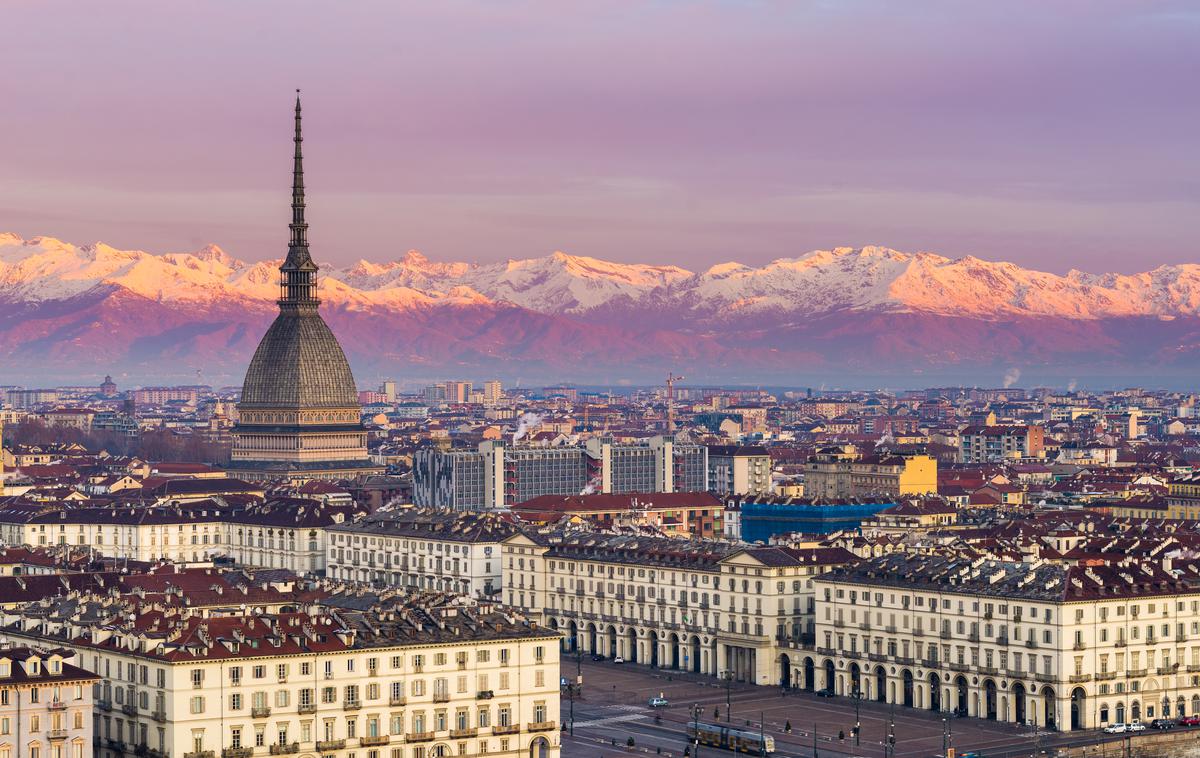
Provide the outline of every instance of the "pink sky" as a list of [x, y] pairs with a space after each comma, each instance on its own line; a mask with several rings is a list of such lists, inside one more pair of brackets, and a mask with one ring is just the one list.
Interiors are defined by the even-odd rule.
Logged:
[[694, 268], [734, 258], [750, 264], [830, 246], [871, 244], [1009, 260], [1043, 269], [1132, 270], [1193, 259], [1200, 232], [1200, 105], [1193, 80], [1200, 69], [1200, 11], [1187, 2], [1080, 0], [977, 2], [610, 0], [439, 0], [435, 3], [238, 1], [61, 3], [22, 1], [6, 4], [4, 107], [0, 108], [0, 230], [152, 250], [186, 250], [213, 241], [245, 260], [282, 256], [286, 248], [292, 90], [304, 89], [307, 173], [314, 254], [323, 261], [394, 258], [413, 247], [436, 259], [482, 261], [542, 255], [557, 249], [614, 260], [671, 263]]

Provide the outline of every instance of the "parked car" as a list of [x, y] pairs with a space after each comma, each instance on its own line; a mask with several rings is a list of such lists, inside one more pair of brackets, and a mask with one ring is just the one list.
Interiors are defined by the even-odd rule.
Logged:
[[669, 707], [669, 702], [667, 698], [659, 696], [649, 698], [648, 704], [650, 708]]
[[594, 654], [590, 657], [592, 661], [601, 661], [605, 660], [605, 656], [604, 656], [600, 654]]
[[1200, 726], [1200, 716], [1183, 716], [1178, 719], [1177, 724], [1181, 726]]
[[611, 660], [615, 664], [622, 664], [626, 661], [625, 660], [622, 656], [616, 656]]
[[1110, 734], [1121, 734], [1126, 733], [1129, 729], [1128, 725], [1120, 722], [1107, 725], [1103, 729], [1104, 732]]
[[1131, 732], [1141, 732], [1146, 730], [1146, 726], [1139, 721], [1134, 721], [1128, 725], [1128, 730]]
[[1175, 723], [1173, 720], [1164, 718], [1153, 719], [1150, 727], [1161, 730], [1168, 730], [1175, 727]]
[[825, 689], [818, 690], [815, 694], [819, 697], [834, 697], [836, 692], [831, 688], [823, 688]]

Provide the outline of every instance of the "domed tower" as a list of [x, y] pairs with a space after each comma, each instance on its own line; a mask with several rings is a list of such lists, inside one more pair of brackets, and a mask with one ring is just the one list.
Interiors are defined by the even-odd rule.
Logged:
[[279, 313], [258, 346], [247, 371], [238, 405], [238, 423], [234, 426], [231, 473], [249, 480], [303, 480], [346, 478], [383, 470], [369, 461], [355, 382], [342, 348], [318, 312], [317, 283], [318, 268], [310, 255], [307, 239], [302, 157], [301, 104], [298, 95], [295, 108], [295, 149], [290, 243], [287, 256], [280, 268]]

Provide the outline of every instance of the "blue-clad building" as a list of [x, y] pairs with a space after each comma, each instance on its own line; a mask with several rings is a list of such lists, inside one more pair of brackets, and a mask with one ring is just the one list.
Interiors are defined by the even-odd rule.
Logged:
[[790, 532], [799, 532], [811, 534], [825, 534], [848, 529], [857, 529], [863, 521], [898, 503], [895, 497], [882, 496], [878, 499], [857, 499], [833, 501], [798, 498], [783, 498], [765, 499], [748, 497], [740, 500], [741, 539], [748, 542], [768, 542], [772, 536]]

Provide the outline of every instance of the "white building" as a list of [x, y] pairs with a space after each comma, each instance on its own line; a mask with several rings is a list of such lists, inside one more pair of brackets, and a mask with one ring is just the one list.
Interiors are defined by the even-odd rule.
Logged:
[[74, 653], [64, 650], [47, 650], [25, 647], [0, 647], [0, 758], [85, 758], [92, 755], [93, 717], [92, 685], [99, 677], [76, 666]]

